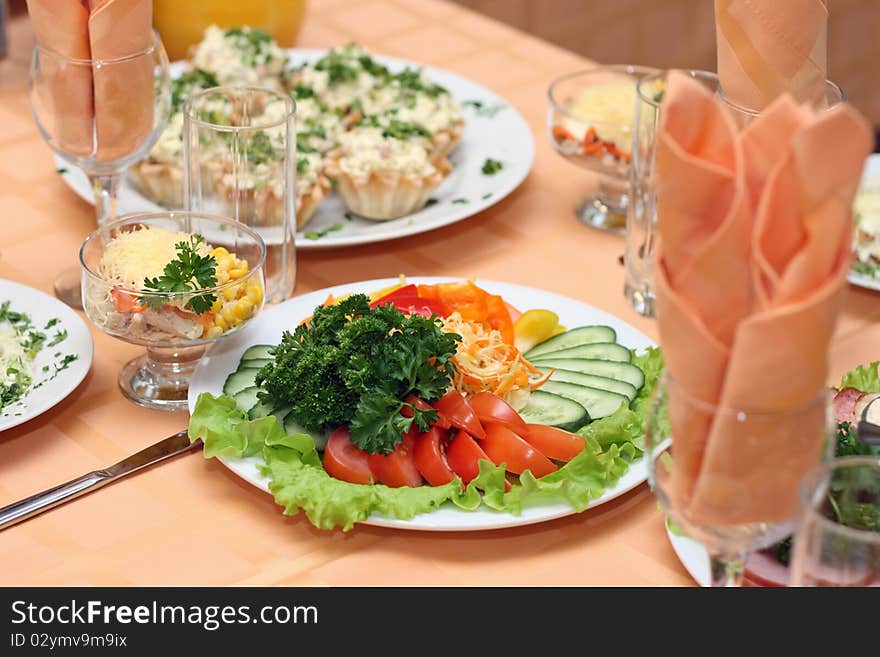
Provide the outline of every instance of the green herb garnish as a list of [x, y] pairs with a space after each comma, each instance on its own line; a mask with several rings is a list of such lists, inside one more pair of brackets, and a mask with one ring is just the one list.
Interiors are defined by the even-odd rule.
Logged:
[[491, 158], [487, 158], [484, 163], [481, 170], [484, 175], [494, 175], [503, 169], [503, 163], [500, 161]]
[[451, 203], [456, 204], [467, 204], [470, 202], [469, 199], [463, 198], [456, 198], [451, 201]]
[[69, 172], [68, 168], [63, 167], [59, 167], [55, 169], [57, 173], [63, 175]]
[[316, 240], [321, 238], [332, 232], [339, 231], [343, 227], [341, 223], [335, 223], [329, 227], [319, 231], [307, 231], [303, 234], [305, 238], [311, 240]]
[[[459, 335], [444, 332], [437, 318], [404, 314], [388, 303], [371, 309], [367, 295], [355, 294], [332, 306], [316, 308], [311, 321], [283, 334], [281, 344], [274, 348], [274, 360], [257, 374], [256, 383], [267, 391], [264, 395], [278, 405], [290, 405], [293, 418], [307, 430], [325, 430], [348, 425], [353, 442], [369, 453], [390, 453], [413, 423], [426, 432], [431, 421], [436, 420], [436, 411], [421, 411], [402, 401], [411, 393], [429, 402], [441, 397], [451, 384], [454, 366], [450, 359], [455, 355]], [[400, 414], [405, 405], [413, 409], [414, 417], [408, 418]]]
[[214, 74], [203, 69], [198, 68], [184, 73], [179, 77], [171, 80], [171, 106], [172, 114], [180, 111], [186, 99], [193, 91], [206, 89], [219, 86], [219, 82]]
[[478, 116], [491, 118], [506, 108], [506, 105], [502, 103], [487, 106], [482, 101], [476, 100], [466, 100], [462, 102], [462, 107], [471, 107], [474, 109], [474, 113]]
[[[185, 292], [217, 286], [216, 272], [217, 262], [211, 255], [200, 255], [197, 247], [205, 241], [201, 235], [190, 236], [190, 242], [180, 242], [176, 244], [177, 258], [165, 265], [162, 276], [152, 278], [145, 278], [143, 286], [145, 290], [169, 294], [143, 296], [142, 301], [153, 308], [161, 308], [173, 296], [179, 296]], [[198, 315], [207, 312], [217, 298], [213, 293], [191, 296], [184, 305]]]

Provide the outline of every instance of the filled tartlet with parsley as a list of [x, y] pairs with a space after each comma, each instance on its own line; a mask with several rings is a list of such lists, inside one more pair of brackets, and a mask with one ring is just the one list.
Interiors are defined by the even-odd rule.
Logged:
[[243, 325], [263, 306], [263, 284], [259, 272], [251, 271], [248, 261], [223, 247], [213, 247], [201, 235], [149, 225], [135, 225], [131, 229], [119, 232], [105, 244], [92, 276], [84, 278], [84, 307], [90, 319], [107, 332], [135, 343], [151, 345], [175, 344], [215, 339]]
[[378, 85], [386, 82], [391, 77], [387, 67], [378, 63], [367, 51], [357, 44], [352, 43], [333, 49], [313, 64], [307, 64], [289, 73], [288, 77], [291, 88], [299, 86], [307, 87], [313, 90], [319, 100], [332, 111], [348, 112], [354, 102]]
[[224, 29], [212, 25], [207, 28], [202, 41], [193, 48], [190, 59], [195, 67], [213, 74], [220, 85], [244, 85], [259, 86], [280, 89], [282, 85], [281, 77], [286, 64], [286, 54], [266, 31], [246, 26]]
[[351, 211], [363, 217], [374, 220], [390, 220], [415, 212], [424, 207], [431, 195], [453, 168], [446, 158], [433, 154], [425, 131], [411, 124], [405, 124], [393, 120], [385, 126], [369, 117], [352, 129], [341, 135], [339, 147], [328, 154], [326, 168], [328, 175], [336, 181], [338, 191], [346, 207]]

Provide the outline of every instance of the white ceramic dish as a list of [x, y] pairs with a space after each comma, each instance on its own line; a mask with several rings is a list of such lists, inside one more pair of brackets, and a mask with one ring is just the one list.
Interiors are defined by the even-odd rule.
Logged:
[[[227, 375], [237, 368], [242, 354], [247, 347], [256, 344], [274, 344], [279, 342], [283, 331], [293, 328], [330, 294], [337, 295], [352, 292], [371, 292], [396, 283], [398, 279], [384, 279], [341, 285], [306, 294], [265, 310], [241, 332], [217, 343], [198, 366], [189, 388], [189, 403], [191, 411], [199, 394], [205, 391], [219, 396]], [[419, 515], [410, 520], [401, 520], [372, 515], [365, 524], [406, 529], [433, 531], [467, 531], [506, 528], [551, 520], [576, 513], [566, 502], [524, 509], [519, 517], [483, 507], [471, 512], [463, 511], [449, 504], [433, 512]], [[647, 336], [609, 313], [570, 298], [531, 288], [482, 280], [477, 280], [479, 285], [494, 294], [499, 294], [520, 310], [535, 308], [549, 308], [558, 314], [562, 324], [570, 327], [592, 324], [602, 324], [614, 327], [623, 346], [640, 349], [655, 345]], [[635, 462], [618, 482], [590, 504], [591, 508], [614, 499], [646, 481], [646, 471], [643, 459]], [[221, 459], [225, 466], [254, 486], [268, 492], [268, 480], [258, 472], [259, 456], [242, 459]], [[451, 280], [431, 277], [407, 279], [412, 283], [433, 283]]]
[[[459, 102], [472, 101], [482, 104], [481, 110], [468, 103], [463, 109], [466, 124], [461, 142], [449, 157], [455, 168], [433, 195], [435, 203], [412, 215], [389, 221], [377, 222], [357, 217], [346, 219], [344, 205], [335, 193], [323, 202], [304, 230], [297, 231], [297, 249], [308, 250], [359, 245], [399, 238], [436, 229], [475, 215], [506, 197], [525, 179], [532, 165], [535, 151], [534, 137], [524, 118], [503, 99], [488, 89], [461, 76], [425, 65], [426, 71], [432, 80], [446, 88]], [[93, 204], [92, 189], [84, 173], [55, 156], [56, 165], [66, 183], [84, 200]], [[118, 213], [159, 210], [163, 209], [144, 197], [126, 181], [119, 190]], [[290, 61], [296, 65], [316, 60], [326, 52], [321, 50], [293, 49], [288, 51]], [[394, 71], [421, 66], [416, 62], [381, 56], [374, 58]], [[487, 158], [501, 161], [504, 167], [495, 175], [484, 175], [481, 170]], [[306, 239], [306, 233], [319, 233], [337, 224], [342, 227], [317, 239]], [[174, 62], [171, 69], [173, 75], [179, 75], [184, 67], [184, 62]]]
[[[50, 409], [71, 394], [85, 377], [90, 368], [93, 356], [93, 343], [91, 335], [83, 320], [70, 308], [58, 300], [40, 291], [9, 280], [0, 279], [0, 302], [10, 301], [10, 309], [30, 315], [35, 329], [45, 333], [51, 341], [56, 331], [67, 331], [67, 337], [54, 346], [45, 345], [34, 361], [33, 384], [27, 393], [17, 402], [6, 407], [0, 411], [0, 431], [14, 427], [34, 418]], [[68, 354], [75, 354], [78, 358], [54, 376], [55, 366]], [[58, 318], [58, 323], [47, 330], [43, 330], [49, 321]], [[43, 367], [49, 368], [45, 373]]]

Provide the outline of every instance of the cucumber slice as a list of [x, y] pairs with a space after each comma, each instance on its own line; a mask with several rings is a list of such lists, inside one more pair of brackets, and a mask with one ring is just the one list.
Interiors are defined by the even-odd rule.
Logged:
[[541, 390], [567, 398], [580, 404], [586, 409], [593, 421], [611, 415], [623, 405], [628, 406], [630, 400], [625, 396], [604, 390], [570, 383], [549, 381], [542, 386]]
[[252, 385], [241, 390], [235, 394], [233, 396], [239, 408], [244, 412], [249, 412], [259, 400], [258, 397], [258, 393], [262, 390], [258, 386]]
[[288, 412], [284, 418], [282, 425], [286, 434], [289, 435], [296, 433], [304, 433], [309, 434], [312, 438], [318, 451], [323, 451], [325, 448], [329, 437], [326, 435], [308, 431], [298, 424], [292, 416], [292, 413]]
[[548, 358], [535, 363], [536, 366], [568, 370], [581, 373], [605, 377], [629, 383], [639, 390], [644, 384], [644, 374], [641, 369], [633, 364], [604, 360], [554, 358]]
[[254, 359], [252, 360], [243, 360], [241, 363], [240, 368], [249, 368], [262, 369], [266, 365], [275, 361], [271, 359]]
[[518, 412], [523, 420], [528, 423], [553, 426], [573, 432], [590, 422], [590, 417], [586, 409], [580, 404], [565, 397], [547, 392], [542, 388], [531, 393], [527, 405]]
[[535, 357], [532, 362], [536, 363], [549, 358], [578, 358], [613, 361], [629, 363], [631, 360], [631, 353], [627, 348], [615, 343], [595, 343], [581, 345]]
[[558, 351], [580, 345], [605, 342], [612, 343], [616, 341], [616, 333], [614, 329], [607, 326], [596, 325], [575, 328], [558, 335], [552, 337], [537, 345], [523, 355], [529, 360], [539, 355]]
[[241, 358], [242, 361], [256, 360], [261, 359], [272, 359], [274, 358], [270, 351], [275, 347], [271, 345], [255, 345], [248, 348], [243, 354]]
[[[556, 381], [569, 383], [596, 388], [623, 395], [627, 397], [631, 402], [634, 399], [638, 391], [631, 383], [601, 376], [591, 375], [563, 369], [555, 369], [549, 381]], [[542, 372], [547, 372], [552, 370], [539, 364], [535, 366]]]
[[245, 368], [243, 367], [229, 375], [226, 380], [223, 387], [223, 393], [233, 397], [239, 392], [249, 387], [255, 386], [255, 378], [260, 369], [254, 368]]
[[274, 408], [274, 403], [268, 400], [258, 400], [248, 411], [248, 419], [253, 420], [269, 416]]

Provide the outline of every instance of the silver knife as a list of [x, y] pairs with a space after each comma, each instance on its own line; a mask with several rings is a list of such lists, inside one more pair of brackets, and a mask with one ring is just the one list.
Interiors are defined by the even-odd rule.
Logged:
[[90, 472], [77, 478], [9, 505], [0, 509], [0, 531], [32, 517], [104, 486], [141, 469], [190, 450], [203, 443], [198, 439], [191, 444], [187, 430], [183, 430], [148, 447], [107, 468]]

